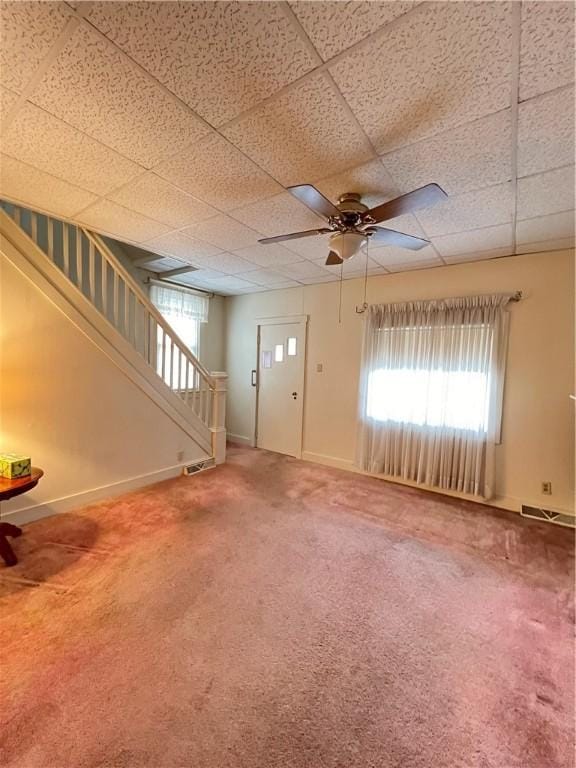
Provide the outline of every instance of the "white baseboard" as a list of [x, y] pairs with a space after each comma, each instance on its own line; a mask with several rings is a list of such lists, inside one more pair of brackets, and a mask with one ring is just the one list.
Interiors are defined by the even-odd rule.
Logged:
[[237, 443], [248, 446], [253, 447], [253, 442], [252, 438], [244, 436], [228, 433], [227, 436], [229, 442]]
[[423, 485], [393, 477], [368, 473], [358, 468], [353, 460], [344, 459], [327, 455], [304, 451], [301, 459], [349, 471], [394, 483], [460, 499], [519, 513], [523, 504], [536, 507], [546, 506], [546, 508], [563, 514], [574, 515], [574, 510], [562, 508], [553, 508], [548, 505], [543, 505], [541, 500], [535, 502], [528, 499], [520, 499], [512, 497], [496, 496], [489, 500], [483, 500], [476, 497], [451, 491]]
[[182, 474], [183, 466], [195, 463], [191, 460], [183, 464], [176, 465], [152, 472], [123, 480], [107, 485], [91, 489], [53, 500], [6, 512], [0, 515], [0, 519], [5, 522], [10, 522], [17, 525], [24, 524], [45, 517], [75, 510], [108, 498], [112, 498], [165, 480], [177, 477]]

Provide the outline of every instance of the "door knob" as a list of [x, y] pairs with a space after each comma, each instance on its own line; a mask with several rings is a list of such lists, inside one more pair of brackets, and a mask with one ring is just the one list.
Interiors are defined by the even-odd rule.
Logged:
[[293, 399], [297, 399], [297, 392], [292, 392], [292, 395]]

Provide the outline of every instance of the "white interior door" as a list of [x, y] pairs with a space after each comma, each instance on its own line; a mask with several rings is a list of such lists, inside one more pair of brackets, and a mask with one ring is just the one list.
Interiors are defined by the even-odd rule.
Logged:
[[301, 456], [306, 325], [302, 323], [279, 323], [259, 325], [258, 398], [257, 423], [257, 447], [297, 457]]

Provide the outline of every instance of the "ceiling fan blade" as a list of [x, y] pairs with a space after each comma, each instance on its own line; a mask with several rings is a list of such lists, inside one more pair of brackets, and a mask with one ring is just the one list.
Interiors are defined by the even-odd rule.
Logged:
[[330, 251], [327, 259], [325, 263], [328, 266], [330, 266], [342, 264], [343, 260], [338, 256], [336, 252], [332, 251]]
[[441, 187], [434, 183], [427, 185], [368, 210], [364, 215], [365, 219], [370, 219], [375, 223], [391, 219], [403, 214], [412, 212], [422, 208], [428, 207], [447, 199], [447, 195]]
[[332, 230], [325, 228], [318, 229], [298, 232], [284, 235], [280, 235], [267, 238], [260, 239], [257, 241], [261, 244], [270, 244], [284, 241], [312, 236], [326, 234], [332, 231]]
[[428, 245], [430, 241], [417, 237], [393, 230], [381, 227], [370, 227], [365, 231], [372, 232], [370, 239], [371, 244], [386, 246], [394, 246], [414, 250], [418, 250]]
[[341, 212], [338, 208], [318, 191], [313, 185], [306, 184], [287, 187], [288, 191], [311, 210], [322, 217], [328, 219], [340, 216]]

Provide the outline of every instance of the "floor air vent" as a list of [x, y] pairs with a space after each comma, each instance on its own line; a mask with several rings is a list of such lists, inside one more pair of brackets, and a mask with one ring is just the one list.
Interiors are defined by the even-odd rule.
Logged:
[[215, 460], [212, 458], [194, 464], [188, 465], [183, 467], [183, 473], [186, 477], [197, 473], [201, 471], [215, 467]]
[[521, 512], [522, 516], [545, 521], [564, 526], [574, 528], [576, 527], [576, 519], [574, 516], [530, 506], [522, 505]]

